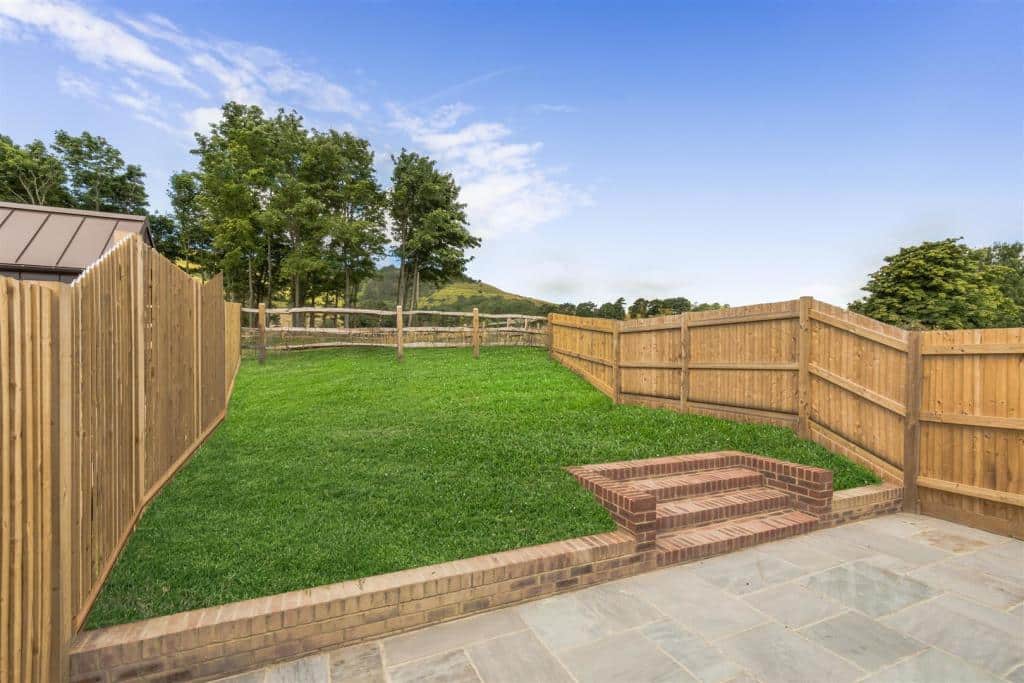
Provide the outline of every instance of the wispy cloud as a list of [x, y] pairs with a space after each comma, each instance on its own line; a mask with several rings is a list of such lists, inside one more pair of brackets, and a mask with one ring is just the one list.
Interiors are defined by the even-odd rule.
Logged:
[[65, 47], [73, 52], [80, 60], [106, 68], [123, 68], [134, 74], [146, 74], [163, 82], [188, 89], [196, 88], [180, 65], [159, 55], [144, 42], [118, 25], [95, 15], [83, 7], [74, 3], [45, 0], [4, 0], [0, 5], [0, 16], [19, 23], [23, 29], [32, 29], [52, 34]]
[[574, 113], [578, 111], [577, 108], [569, 105], [559, 104], [542, 104], [535, 104], [531, 109], [537, 113]]
[[453, 172], [462, 186], [462, 198], [467, 203], [470, 220], [476, 232], [488, 238], [507, 233], [525, 231], [564, 215], [575, 206], [590, 204], [591, 200], [587, 193], [554, 179], [551, 171], [541, 168], [536, 158], [542, 147], [540, 142], [525, 143], [509, 142], [513, 132], [504, 124], [493, 122], [476, 122], [459, 126], [460, 120], [473, 111], [468, 105], [459, 103], [440, 107], [427, 117], [414, 116], [395, 105], [391, 105], [392, 126], [402, 131]]
[[73, 73], [65, 69], [59, 69], [57, 77], [57, 81], [58, 89], [63, 93], [72, 97], [80, 98], [93, 99], [97, 97], [99, 93], [99, 86], [92, 80], [82, 75]]
[[473, 86], [487, 82], [496, 78], [515, 71], [517, 69], [511, 68], [506, 68], [485, 73], [441, 89], [427, 96], [414, 101], [410, 106], [416, 107], [445, 99], [450, 99]]
[[[457, 94], [516, 71], [512, 68], [487, 72], [451, 85], [405, 107], [387, 105], [384, 116], [372, 117], [373, 107], [353, 90], [322, 73], [301, 66], [289, 55], [274, 48], [207, 35], [195, 36], [162, 15], [119, 12], [106, 17], [88, 5], [69, 0], [0, 0], [0, 40], [44, 39], [73, 53], [79, 64], [59, 69], [56, 86], [63, 95], [88, 100], [100, 107], [143, 122], [185, 143], [195, 131], [204, 132], [220, 117], [220, 104], [228, 99], [261, 106], [266, 110], [295, 108], [319, 122], [338, 129], [349, 129], [353, 120], [369, 130], [381, 130], [384, 147], [396, 148], [406, 144], [428, 153], [456, 175], [475, 232], [488, 237], [529, 230], [567, 214], [573, 207], [589, 203], [589, 194], [557, 179], [557, 171], [538, 163], [543, 146], [540, 141], [519, 141], [507, 123], [474, 119], [474, 108], [462, 102], [424, 109], [423, 104], [457, 100]], [[542, 111], [571, 111], [567, 105], [545, 104]], [[367, 80], [364, 74], [357, 76], [357, 83]], [[423, 115], [408, 112], [431, 111]]]

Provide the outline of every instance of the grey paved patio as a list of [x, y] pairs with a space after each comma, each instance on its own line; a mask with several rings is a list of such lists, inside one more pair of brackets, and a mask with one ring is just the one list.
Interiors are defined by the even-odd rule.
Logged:
[[314, 656], [230, 679], [234, 683], [470, 681], [500, 682], [591, 681], [817, 682], [870, 681], [1024, 681], [1024, 543], [927, 517], [899, 514], [822, 531], [696, 563], [679, 566], [354, 647]]

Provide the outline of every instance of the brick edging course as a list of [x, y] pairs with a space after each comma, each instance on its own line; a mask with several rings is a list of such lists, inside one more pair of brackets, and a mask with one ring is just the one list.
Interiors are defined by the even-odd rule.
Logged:
[[618, 531], [482, 556], [213, 607], [80, 633], [71, 650], [71, 681], [103, 683], [127, 679], [160, 681], [205, 680], [226, 676], [287, 659], [339, 647], [634, 574], [656, 567], [654, 552], [638, 551], [632, 534]]

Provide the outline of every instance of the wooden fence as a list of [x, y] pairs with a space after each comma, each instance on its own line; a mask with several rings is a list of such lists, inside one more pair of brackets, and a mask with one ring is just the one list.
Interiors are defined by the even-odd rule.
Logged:
[[[288, 308], [267, 308], [262, 303], [259, 308], [242, 308], [242, 313], [254, 317], [256, 324], [242, 329], [243, 346], [254, 349], [261, 359], [267, 350], [285, 351], [318, 348], [363, 346], [394, 348], [400, 360], [406, 348], [443, 348], [472, 347], [476, 356], [481, 346], [547, 346], [546, 317], [518, 314], [482, 314], [475, 308], [470, 312], [430, 311], [422, 310], [403, 311], [399, 306], [394, 311], [369, 309], [312, 307]], [[414, 321], [433, 323], [428, 325], [412, 325]]]
[[69, 286], [49, 287], [0, 277], [0, 522], [0, 683], [67, 679], [67, 648], [84, 621], [102, 585], [146, 505], [223, 417], [238, 361], [239, 306], [224, 303], [221, 278], [200, 284], [132, 235], [121, 242]]
[[618, 321], [551, 314], [551, 356], [579, 374], [616, 401], [751, 422], [778, 424], [867, 466], [888, 480], [905, 485], [905, 508], [1024, 538], [1024, 329], [910, 332], [806, 297], [798, 300], [645, 319]]

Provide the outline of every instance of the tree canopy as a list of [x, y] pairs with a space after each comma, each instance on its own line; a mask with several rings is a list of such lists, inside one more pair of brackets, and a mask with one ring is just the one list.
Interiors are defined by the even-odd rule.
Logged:
[[1024, 286], [1024, 263], [1021, 243], [995, 245], [981, 249], [973, 249], [962, 243], [962, 238], [950, 238], [903, 248], [896, 254], [885, 257], [883, 266], [871, 275], [864, 289], [869, 295], [850, 304], [851, 310], [891, 324], [912, 329], [974, 328], [1024, 325], [1024, 307], [1021, 296]]
[[85, 132], [77, 137], [59, 129], [50, 148], [39, 139], [22, 146], [16, 144], [8, 137], [0, 134], [0, 200], [131, 214], [145, 214], [149, 204], [143, 180], [146, 176], [139, 165], [125, 163], [120, 151], [102, 137]]

